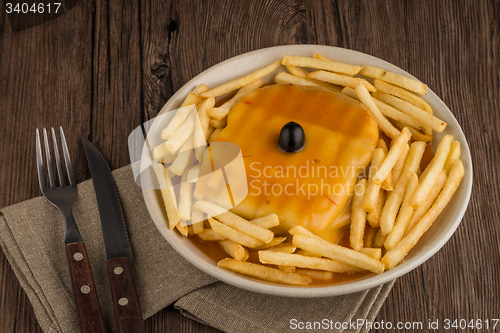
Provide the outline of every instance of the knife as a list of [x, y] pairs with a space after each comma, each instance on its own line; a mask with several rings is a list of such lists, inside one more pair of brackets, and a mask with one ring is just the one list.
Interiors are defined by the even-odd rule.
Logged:
[[83, 144], [91, 174], [97, 200], [106, 255], [108, 272], [112, 294], [116, 324], [119, 333], [134, 333], [143, 332], [143, 323], [138, 295], [130, 263], [132, 259], [132, 252], [129, 240], [119, 198], [114, 179], [108, 165], [101, 152], [87, 139], [82, 138]]

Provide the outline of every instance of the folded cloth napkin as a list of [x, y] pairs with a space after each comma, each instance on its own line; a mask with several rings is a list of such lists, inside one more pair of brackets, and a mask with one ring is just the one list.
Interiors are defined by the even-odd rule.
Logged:
[[[134, 257], [132, 263], [144, 318], [148, 318], [163, 308], [173, 303], [185, 316], [227, 332], [281, 332], [292, 331], [302, 323], [322, 321], [323, 325], [333, 325], [345, 322], [343, 332], [366, 332], [366, 327], [347, 325], [361, 319], [373, 322], [393, 283], [389, 283], [370, 290], [344, 296], [313, 299], [296, 299], [264, 295], [250, 292], [219, 282], [195, 268], [174, 251], [157, 230], [148, 213], [139, 187], [135, 184], [130, 166], [126, 166], [113, 172], [121, 200]], [[0, 243], [15, 273], [32, 304], [39, 323], [44, 332], [78, 332], [78, 324], [63, 240], [63, 225], [60, 213], [41, 196], [3, 209], [0, 218]], [[73, 207], [74, 216], [87, 248], [104, 318], [110, 331], [116, 331], [103, 242], [96, 200], [92, 182], [86, 181], [78, 185], [78, 197]], [[310, 332], [323, 331], [325, 327], [306, 330]]]

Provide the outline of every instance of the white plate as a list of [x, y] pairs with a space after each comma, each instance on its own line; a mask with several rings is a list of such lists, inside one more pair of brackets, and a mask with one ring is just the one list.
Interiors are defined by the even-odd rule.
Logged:
[[[143, 195], [148, 210], [159, 231], [173, 248], [188, 261], [201, 270], [217, 279], [237, 287], [255, 292], [290, 297], [323, 297], [353, 293], [379, 286], [411, 271], [427, 260], [443, 246], [454, 232], [460, 223], [468, 205], [472, 187], [472, 165], [469, 148], [465, 137], [457, 121], [449, 109], [435, 93], [430, 90], [424, 98], [433, 108], [436, 116], [444, 120], [448, 125], [443, 133], [435, 133], [433, 144], [434, 151], [438, 143], [445, 134], [451, 134], [460, 142], [462, 149], [462, 159], [465, 169], [465, 177], [450, 203], [419, 242], [402, 262], [393, 269], [378, 275], [372, 274], [357, 280], [329, 286], [297, 287], [265, 282], [233, 273], [217, 267], [216, 263], [199, 250], [188, 240], [177, 232], [168, 230], [166, 226], [166, 216], [161, 198], [155, 190], [143, 189]], [[262, 49], [237, 56], [220, 63], [206, 70], [192, 79], [176, 92], [166, 104], [163, 110], [172, 110], [178, 107], [190, 90], [199, 84], [204, 83], [210, 88], [265, 66], [286, 55], [312, 56], [316, 51], [335, 61], [358, 65], [372, 65], [403, 75], [413, 77], [401, 69], [387, 62], [372, 56], [351, 50], [328, 46], [310, 45], [289, 45]], [[271, 81], [276, 72], [263, 79]]]

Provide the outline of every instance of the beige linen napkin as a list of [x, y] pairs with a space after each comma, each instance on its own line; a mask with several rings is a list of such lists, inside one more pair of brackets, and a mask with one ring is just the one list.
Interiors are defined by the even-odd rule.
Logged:
[[[130, 166], [113, 171], [120, 196], [134, 256], [132, 263], [144, 318], [148, 318], [163, 308], [173, 303], [185, 316], [227, 332], [278, 332], [297, 331], [290, 328], [295, 323], [327, 320], [332, 323], [354, 322], [359, 319], [374, 320], [393, 283], [388, 284], [366, 291], [345, 296], [314, 299], [294, 299], [253, 293], [239, 289], [216, 280], [200, 271], [186, 261], [171, 248], [156, 229], [145, 207], [140, 188], [135, 184]], [[0, 218], [0, 243], [15, 273], [32, 304], [39, 323], [45, 332], [78, 332], [78, 325], [63, 239], [63, 225], [60, 213], [41, 196], [3, 209]], [[86, 181], [78, 185], [78, 198], [73, 207], [74, 216], [87, 248], [104, 318], [110, 331], [116, 331], [104, 249], [96, 200], [92, 182]], [[355, 329], [351, 326], [343, 332], [365, 332], [363, 328]]]

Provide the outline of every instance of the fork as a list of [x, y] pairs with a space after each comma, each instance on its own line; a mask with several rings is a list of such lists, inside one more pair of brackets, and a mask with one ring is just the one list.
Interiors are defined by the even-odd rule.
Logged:
[[45, 198], [60, 211], [64, 225], [64, 239], [69, 266], [79, 323], [81, 332], [88, 333], [105, 333], [105, 328], [98, 298], [85, 245], [75, 222], [72, 212], [72, 207], [77, 195], [76, 183], [67, 145], [62, 127], [59, 127], [63, 153], [69, 184], [66, 183], [59, 154], [55, 131], [51, 127], [54, 153], [59, 182], [59, 186], [56, 185], [49, 146], [49, 142], [46, 129], [43, 129], [43, 133], [49, 183], [48, 187], [44, 173], [44, 164], [39, 130], [36, 128], [36, 147], [37, 165], [40, 187]]

